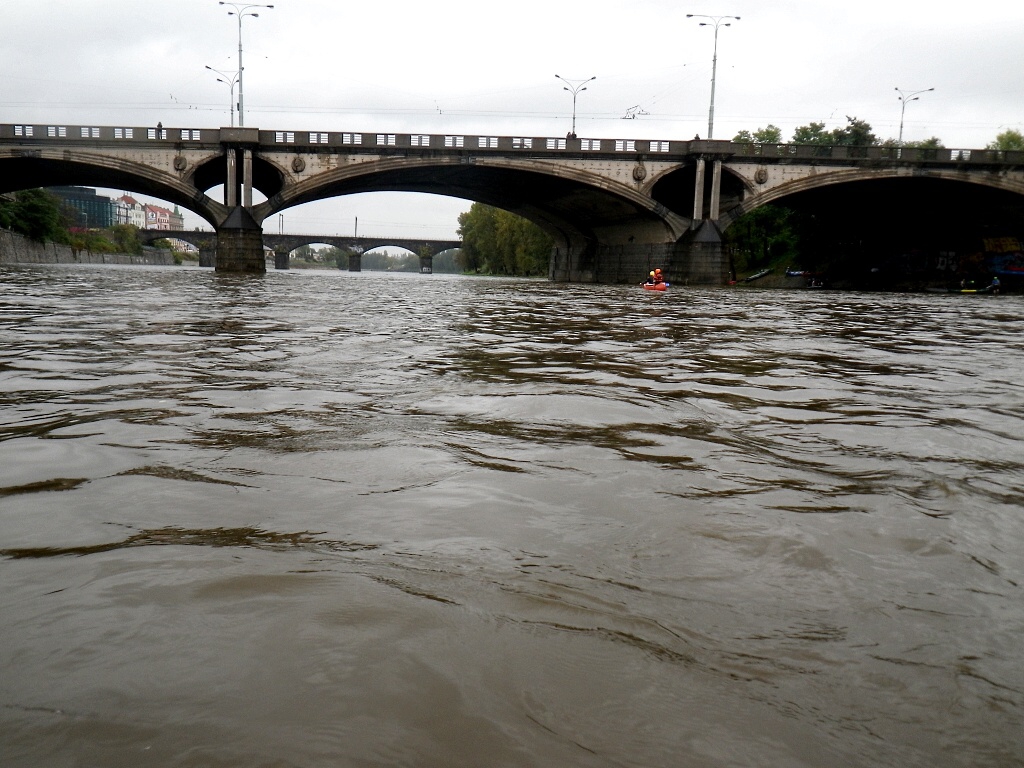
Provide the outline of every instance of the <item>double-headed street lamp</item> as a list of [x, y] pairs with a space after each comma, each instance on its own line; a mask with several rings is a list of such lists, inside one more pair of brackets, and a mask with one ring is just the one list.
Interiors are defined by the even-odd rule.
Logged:
[[707, 138], [711, 139], [713, 135], [715, 94], [717, 62], [717, 45], [718, 31], [720, 26], [731, 26], [731, 22], [725, 21], [727, 19], [740, 20], [740, 16], [710, 16], [698, 14], [687, 14], [686, 18], [699, 18], [710, 19], [706, 22], [700, 22], [698, 26], [714, 26], [714, 34], [713, 63], [712, 71], [708, 131]]
[[586, 89], [585, 84], [595, 80], [596, 76], [583, 80], [571, 81], [555, 73], [556, 78], [566, 83], [568, 87], [563, 87], [563, 89], [572, 93], [573, 98], [572, 127], [570, 137], [575, 139], [576, 135], [575, 127], [576, 121], [576, 101], [578, 93]]
[[906, 104], [910, 101], [918, 100], [920, 94], [936, 90], [934, 87], [913, 92], [906, 94], [898, 87], [894, 89], [901, 95], [897, 96], [901, 103], [901, 113], [898, 144], [902, 145], [903, 139], [904, 116]]
[[258, 17], [259, 14], [250, 10], [256, 8], [272, 9], [274, 5], [254, 4], [237, 4], [220, 0], [219, 4], [229, 6], [235, 10], [228, 11], [228, 15], [236, 15], [238, 20], [238, 71], [237, 75], [238, 87], [238, 104], [239, 126], [244, 126], [244, 100], [242, 75], [244, 70], [243, 64], [242, 27], [242, 21], [245, 16]]
[[234, 74], [230, 75], [206, 65], [205, 68], [219, 75], [217, 81], [229, 85], [231, 95], [230, 114], [230, 126], [234, 127], [235, 104], [234, 91], [236, 82], [240, 82], [241, 70], [235, 72]]

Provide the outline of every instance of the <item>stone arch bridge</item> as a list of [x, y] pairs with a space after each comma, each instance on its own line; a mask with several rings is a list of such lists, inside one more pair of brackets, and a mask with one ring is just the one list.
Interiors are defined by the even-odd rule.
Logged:
[[[900, 215], [900, 188], [905, 202], [922, 191], [921, 183], [964, 201], [965, 218], [996, 207], [1017, 217], [1024, 206], [1024, 153], [989, 150], [736, 144], [726, 141], [697, 141], [408, 134], [240, 128], [181, 128], [39, 124], [0, 124], [0, 192], [40, 186], [87, 184], [151, 195], [188, 208], [207, 220], [217, 231], [216, 266], [217, 270], [264, 272], [262, 223], [275, 213], [299, 204], [346, 194], [379, 191], [406, 191], [448, 195], [494, 205], [533, 220], [555, 238], [549, 273], [553, 280], [587, 282], [631, 282], [657, 263], [677, 282], [723, 284], [730, 274], [720, 235], [744, 213], [768, 202], [842, 187], [860, 201], [863, 222]], [[898, 188], [885, 205], [871, 206], [872, 196], [881, 180]], [[224, 200], [214, 200], [206, 191], [223, 185]], [[254, 203], [253, 189], [267, 199]], [[985, 205], [967, 205], [975, 197]]]
[[[424, 273], [432, 272], [433, 256], [461, 246], [461, 240], [427, 240], [403, 238], [377, 238], [350, 236], [311, 234], [275, 234], [263, 233], [263, 244], [275, 252], [275, 269], [288, 269], [290, 253], [305, 245], [322, 244], [329, 245], [349, 252], [348, 271], [360, 271], [362, 254], [373, 249], [390, 247], [401, 248], [417, 254], [420, 259], [420, 270]], [[199, 250], [200, 266], [216, 267], [217, 231], [191, 230], [140, 230], [139, 237], [144, 244], [164, 239], [177, 239], [191, 244]]]

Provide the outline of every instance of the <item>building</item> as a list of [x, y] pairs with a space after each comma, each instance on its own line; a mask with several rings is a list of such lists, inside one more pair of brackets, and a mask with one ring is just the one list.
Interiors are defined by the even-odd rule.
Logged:
[[156, 205], [148, 204], [144, 204], [146, 223], [145, 228], [153, 230], [182, 230], [184, 227], [184, 218], [176, 205], [174, 211]]
[[78, 230], [106, 228], [112, 226], [115, 222], [115, 205], [109, 197], [99, 195], [95, 189], [80, 187], [52, 187], [48, 190], [56, 195], [71, 212], [72, 219], [69, 223], [70, 227]]
[[130, 225], [140, 229], [146, 228], [146, 217], [145, 206], [129, 195], [125, 193], [123, 196], [113, 201], [115, 208], [115, 219], [117, 224]]

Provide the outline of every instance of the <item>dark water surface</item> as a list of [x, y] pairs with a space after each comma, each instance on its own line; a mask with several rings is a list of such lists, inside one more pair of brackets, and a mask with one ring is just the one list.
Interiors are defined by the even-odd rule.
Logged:
[[0, 766], [1020, 766], [1024, 759], [1024, 299], [1012, 296], [935, 296], [680, 289], [654, 296], [633, 288], [434, 276], [293, 272], [244, 279], [180, 268], [6, 267], [0, 278]]

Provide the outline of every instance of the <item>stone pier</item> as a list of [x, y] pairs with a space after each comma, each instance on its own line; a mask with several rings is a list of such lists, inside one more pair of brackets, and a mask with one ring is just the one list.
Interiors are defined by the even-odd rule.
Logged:
[[224, 272], [237, 272], [259, 274], [264, 274], [266, 270], [262, 229], [243, 206], [235, 206], [224, 222], [217, 230], [216, 270]]

